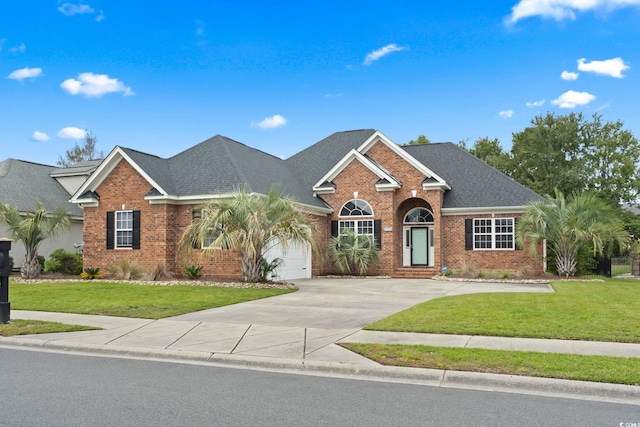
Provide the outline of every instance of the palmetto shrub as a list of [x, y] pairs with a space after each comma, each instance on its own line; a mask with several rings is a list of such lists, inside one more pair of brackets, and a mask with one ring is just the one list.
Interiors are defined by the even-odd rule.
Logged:
[[369, 235], [357, 234], [352, 231], [347, 231], [346, 233], [331, 238], [327, 247], [327, 255], [337, 269], [346, 274], [356, 274], [364, 276], [371, 267], [379, 264], [379, 251], [372, 236]]

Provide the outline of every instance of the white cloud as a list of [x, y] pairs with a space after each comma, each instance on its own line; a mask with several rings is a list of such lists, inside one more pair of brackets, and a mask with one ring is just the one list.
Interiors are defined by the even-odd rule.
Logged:
[[32, 140], [41, 142], [48, 141], [50, 138], [46, 133], [35, 131], [31, 137]]
[[579, 75], [579, 73], [571, 72], [567, 71], [563, 71], [561, 74], [561, 79], [569, 81], [572, 81], [578, 79]]
[[544, 105], [545, 101], [543, 98], [542, 100], [530, 102], [526, 102], [526, 104], [525, 105], [530, 108], [536, 107], [540, 107]]
[[63, 3], [58, 9], [61, 13], [67, 16], [70, 16], [86, 14], [92, 14], [96, 11], [90, 6], [86, 4], [81, 4]]
[[100, 97], [109, 93], [122, 92], [124, 96], [131, 96], [136, 94], [129, 87], [124, 85], [124, 83], [115, 78], [110, 78], [105, 74], [96, 74], [88, 72], [79, 74], [78, 79], [68, 79], [61, 83], [61, 87], [70, 94], [75, 95], [81, 94], [90, 97]]
[[334, 98], [343, 96], [343, 94], [341, 93], [337, 93], [333, 94], [329, 93], [327, 94], [325, 94], [325, 98]]
[[20, 44], [20, 45], [13, 47], [9, 49], [9, 52], [16, 53], [24, 53], [26, 49], [26, 45], [23, 43]]
[[502, 118], [506, 118], [504, 119], [510, 118], [513, 116], [514, 112], [513, 110], [503, 110], [505, 111], [501, 111], [497, 114]]
[[96, 22], [100, 22], [105, 19], [105, 16], [103, 11], [101, 9], [95, 19]]
[[624, 78], [623, 71], [630, 69], [630, 67], [619, 57], [601, 61], [592, 61], [587, 63], [585, 58], [578, 59], [578, 70], [586, 72], [592, 72], [600, 75], [604, 75], [616, 78]]
[[514, 24], [521, 19], [537, 16], [544, 18], [560, 21], [567, 19], [574, 20], [576, 17], [576, 12], [584, 12], [592, 10], [601, 9], [607, 11], [628, 7], [636, 6], [640, 6], [640, 0], [520, 0], [512, 9], [512, 13], [504, 19], [507, 24]]
[[86, 137], [87, 131], [76, 127], [65, 127], [58, 132], [57, 135], [59, 138], [72, 139], [82, 139]]
[[587, 92], [578, 92], [570, 90], [561, 95], [556, 99], [551, 101], [552, 104], [557, 105], [561, 108], [574, 108], [579, 105], [585, 105], [589, 103], [595, 99], [595, 95], [591, 94]]
[[363, 65], [370, 65], [374, 62], [387, 55], [393, 52], [406, 50], [406, 47], [398, 46], [395, 44], [390, 44], [383, 47], [368, 54], [365, 58]]
[[26, 67], [26, 68], [15, 70], [8, 75], [7, 78], [16, 80], [21, 81], [25, 79], [30, 78], [35, 79], [43, 74], [41, 68], [30, 68]]
[[262, 129], [269, 129], [279, 127], [285, 125], [288, 121], [282, 116], [277, 114], [271, 117], [268, 117], [257, 123], [252, 121], [251, 126], [254, 127], [258, 127]]

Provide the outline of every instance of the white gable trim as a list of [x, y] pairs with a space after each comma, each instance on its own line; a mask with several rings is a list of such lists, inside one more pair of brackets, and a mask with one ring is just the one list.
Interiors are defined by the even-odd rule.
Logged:
[[432, 188], [435, 187], [450, 190], [451, 188], [446, 182], [445, 180], [440, 177], [423, 164], [417, 160], [398, 145], [392, 141], [381, 132], [376, 130], [357, 150], [359, 153], [366, 154], [369, 149], [374, 146], [377, 142], [381, 142], [423, 174], [429, 178], [433, 178], [437, 180], [439, 184], [431, 184], [428, 186]]
[[100, 164], [96, 170], [83, 185], [79, 188], [69, 202], [78, 204], [87, 202], [79, 198], [88, 191], [95, 191], [100, 185], [122, 160], [127, 161], [152, 187], [156, 189], [166, 197], [169, 194], [160, 186], [136, 163], [131, 159], [121, 147], [116, 146], [111, 152]]
[[330, 182], [346, 168], [352, 161], [356, 160], [361, 163], [381, 179], [385, 179], [389, 182], [386, 184], [380, 184], [381, 188], [390, 189], [396, 189], [401, 187], [400, 183], [390, 175], [380, 168], [358, 151], [353, 149], [344, 157], [324, 176], [315, 184], [313, 188], [314, 192], [321, 193], [334, 192], [334, 189], [328, 190], [321, 185], [326, 182]]

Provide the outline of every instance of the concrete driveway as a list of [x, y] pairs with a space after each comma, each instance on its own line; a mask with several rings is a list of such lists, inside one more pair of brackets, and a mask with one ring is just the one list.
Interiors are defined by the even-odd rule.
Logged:
[[395, 279], [368, 279], [312, 279], [297, 281], [299, 292], [158, 320], [136, 319], [119, 319], [72, 314], [56, 313], [21, 312], [17, 314], [29, 319], [57, 321], [73, 324], [86, 324], [105, 328], [101, 330], [25, 336], [22, 340], [46, 341], [47, 345], [59, 345], [65, 348], [99, 348], [109, 351], [167, 350], [200, 355], [208, 359], [214, 355], [226, 355], [243, 358], [287, 359], [292, 360], [349, 363], [378, 366], [373, 362], [334, 344], [360, 331], [363, 326], [424, 301], [443, 296], [487, 292], [554, 292], [548, 284], [514, 284]]
[[422, 302], [442, 296], [489, 292], [552, 292], [551, 286], [544, 284], [522, 284], [471, 282], [441, 281], [418, 279], [388, 279], [374, 278], [352, 279], [320, 278], [295, 281], [300, 291], [289, 294], [192, 313], [171, 318], [176, 320], [239, 324], [251, 324], [308, 328], [341, 329], [361, 328], [375, 321]]

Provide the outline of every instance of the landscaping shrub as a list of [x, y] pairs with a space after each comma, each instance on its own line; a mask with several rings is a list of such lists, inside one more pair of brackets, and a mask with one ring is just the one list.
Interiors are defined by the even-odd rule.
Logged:
[[158, 262], [154, 268], [149, 272], [147, 276], [147, 280], [154, 281], [160, 281], [169, 280], [173, 279], [173, 275], [169, 272], [164, 264]]
[[86, 268], [81, 274], [81, 278], [86, 280], [90, 280], [99, 279], [102, 277], [102, 273], [99, 268]]
[[60, 248], [53, 251], [50, 256], [50, 259], [44, 263], [44, 271], [55, 272], [67, 275], [78, 275], [82, 273], [82, 256], [65, 250]]
[[141, 266], [136, 262], [132, 261], [128, 258], [121, 258], [116, 261], [114, 265], [108, 268], [109, 273], [117, 279], [124, 280], [133, 280], [140, 279], [144, 272]]
[[346, 234], [332, 237], [327, 246], [327, 253], [334, 266], [343, 273], [354, 274], [365, 276], [370, 267], [377, 265], [379, 262], [379, 251], [372, 236], [361, 234], [356, 234], [352, 231], [348, 231]]
[[187, 277], [192, 280], [196, 280], [201, 278], [202, 275], [201, 271], [203, 267], [202, 265], [190, 265], [185, 267]]
[[8, 259], [10, 271], [13, 271], [14, 264], [14, 260], [13, 257], [9, 256], [9, 261]]

